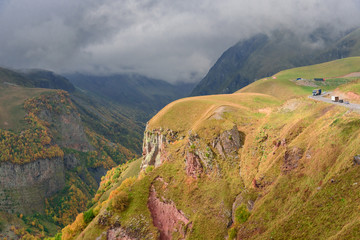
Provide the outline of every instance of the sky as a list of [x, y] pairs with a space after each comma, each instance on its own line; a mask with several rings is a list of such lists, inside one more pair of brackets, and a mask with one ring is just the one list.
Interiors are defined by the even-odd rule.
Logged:
[[268, 33], [280, 27], [290, 28], [305, 34], [317, 28], [325, 25], [337, 30], [360, 26], [360, 0], [220, 0], [101, 0], [0, 0], [0, 66], [14, 68], [38, 68], [51, 70], [60, 73], [83, 73], [97, 75], [104, 75], [122, 73], [136, 73], [172, 82], [179, 81], [198, 81], [203, 78], [222, 53], [238, 41], [262, 32]]

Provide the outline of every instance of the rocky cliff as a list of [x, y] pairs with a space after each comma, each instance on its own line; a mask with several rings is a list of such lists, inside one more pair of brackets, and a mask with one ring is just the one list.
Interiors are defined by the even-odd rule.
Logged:
[[[245, 138], [245, 134], [237, 129], [235, 124], [231, 129], [222, 131], [222, 132], [214, 136], [208, 143], [202, 139], [196, 134], [192, 134], [190, 130], [186, 139], [188, 143], [184, 155], [186, 166], [186, 170], [187, 174], [195, 177], [197, 174], [203, 172], [203, 170], [210, 171], [215, 167], [216, 169], [216, 159], [226, 159], [232, 157], [236, 157], [238, 151], [244, 144]], [[150, 130], [147, 127], [144, 134], [143, 149], [143, 159], [141, 167], [144, 171], [149, 166], [159, 167], [164, 161], [169, 160], [169, 151], [167, 150], [167, 146], [176, 141], [185, 139], [183, 137], [179, 137], [176, 131], [169, 129], [165, 131], [159, 130], [158, 129]]]
[[45, 206], [45, 198], [50, 197], [65, 186], [65, 181], [64, 164], [63, 159], [58, 157], [51, 159], [40, 159], [33, 162], [20, 165], [8, 162], [4, 162], [0, 163], [0, 211], [5, 211], [11, 213], [16, 213], [31, 214], [44, 212]]
[[160, 129], [149, 130], [147, 126], [144, 134], [143, 147], [143, 161], [140, 167], [145, 170], [148, 166], [154, 166], [156, 167], [161, 165], [167, 158], [167, 153], [165, 149], [166, 145], [170, 143], [170, 141], [176, 139], [176, 133], [175, 133], [169, 129], [167, 131], [163, 131]]
[[83, 126], [81, 122], [80, 115], [70, 100], [69, 95], [65, 92], [58, 92], [60, 93], [37, 99], [32, 99], [33, 105], [38, 107], [37, 115], [41, 120], [46, 122], [49, 127], [51, 131], [55, 141], [59, 146], [74, 149], [80, 151], [87, 151], [95, 149], [90, 145], [85, 133]]

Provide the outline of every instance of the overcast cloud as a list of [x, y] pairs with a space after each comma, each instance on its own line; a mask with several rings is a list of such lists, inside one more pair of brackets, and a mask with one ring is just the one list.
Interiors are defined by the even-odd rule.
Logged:
[[82, 0], [0, 0], [0, 65], [15, 68], [44, 68], [60, 73], [80, 72], [94, 74], [107, 74], [127, 72], [133, 72], [170, 81], [183, 80], [188, 81], [199, 80], [204, 76], [223, 51], [240, 40], [260, 32], [269, 32], [275, 28], [284, 27], [296, 29], [301, 32], [309, 31], [325, 24], [330, 24], [336, 29], [342, 30], [360, 25], [360, 0], [224, 0], [220, 1], [210, 0]]

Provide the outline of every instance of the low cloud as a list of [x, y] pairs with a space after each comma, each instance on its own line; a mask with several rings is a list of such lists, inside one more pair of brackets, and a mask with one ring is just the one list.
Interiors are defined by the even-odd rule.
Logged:
[[0, 65], [16, 68], [45, 68], [61, 73], [79, 72], [94, 74], [110, 74], [128, 72], [134, 72], [169, 81], [195, 81], [202, 78], [224, 50], [240, 40], [260, 32], [269, 32], [278, 28], [288, 28], [306, 34], [321, 26], [329, 26], [336, 32], [360, 25], [360, 4], [358, 0], [289, 0], [256, 0], [252, 1], [226, 0], [221, 1], [201, 0], [196, 1], [184, 0], [105, 0], [101, 1], [91, 0], [74, 1], [70, 0], [55, 1], [51, 0], [0, 0]]

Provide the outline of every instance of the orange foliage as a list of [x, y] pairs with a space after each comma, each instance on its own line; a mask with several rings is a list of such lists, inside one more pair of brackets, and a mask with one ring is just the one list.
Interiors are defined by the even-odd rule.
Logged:
[[67, 240], [67, 239], [71, 239], [76, 235], [82, 231], [86, 226], [86, 224], [84, 221], [83, 213], [80, 213], [72, 224], [66, 226], [62, 231], [62, 239]]

